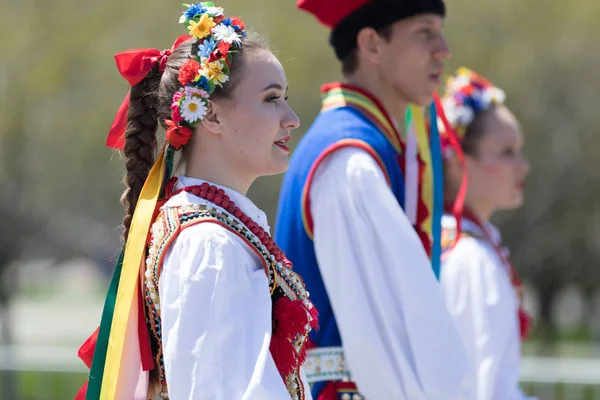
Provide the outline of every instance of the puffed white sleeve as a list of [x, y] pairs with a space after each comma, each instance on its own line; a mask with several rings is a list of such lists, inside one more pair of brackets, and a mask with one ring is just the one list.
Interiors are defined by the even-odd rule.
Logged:
[[211, 223], [202, 223], [183, 230], [167, 254], [164, 263], [159, 288], [161, 302], [163, 350], [167, 384], [171, 400], [222, 400], [241, 399], [245, 400], [286, 399], [291, 398], [269, 352], [272, 327], [271, 313], [272, 309], [267, 277], [258, 258], [240, 238], [218, 225]]
[[447, 400], [474, 399], [472, 370], [454, 324], [446, 308], [440, 287], [433, 273], [430, 262], [419, 238], [390, 189], [383, 173], [376, 161], [365, 151], [356, 147], [338, 150], [326, 158], [317, 169], [310, 192], [311, 208], [314, 227], [314, 243], [320, 271], [331, 302], [342, 340], [347, 364], [361, 394], [371, 400]]
[[501, 264], [491, 247], [473, 238], [462, 238], [442, 264], [441, 282], [447, 306], [456, 323], [470, 358], [476, 369], [477, 400], [523, 400], [527, 398], [519, 387], [520, 363], [521, 358], [517, 299], [505, 266]]

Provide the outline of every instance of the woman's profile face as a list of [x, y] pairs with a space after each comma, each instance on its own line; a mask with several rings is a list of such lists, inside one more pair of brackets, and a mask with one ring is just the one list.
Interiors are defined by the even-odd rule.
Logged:
[[476, 143], [474, 155], [467, 155], [467, 168], [469, 180], [469, 195], [473, 201], [484, 202], [492, 210], [518, 208], [523, 202], [524, 198], [523, 193], [526, 177], [530, 170], [529, 166], [522, 153], [523, 140], [519, 125], [513, 114], [504, 105], [499, 105], [483, 116], [482, 127], [482, 133]]
[[282, 65], [270, 51], [261, 50], [252, 54], [246, 54], [242, 78], [234, 89], [232, 99], [214, 105], [221, 129], [222, 143], [225, 147], [230, 161], [238, 169], [255, 177], [285, 172], [289, 163], [289, 150], [286, 145], [290, 138], [291, 131], [299, 126], [299, 119], [286, 101], [287, 81]]

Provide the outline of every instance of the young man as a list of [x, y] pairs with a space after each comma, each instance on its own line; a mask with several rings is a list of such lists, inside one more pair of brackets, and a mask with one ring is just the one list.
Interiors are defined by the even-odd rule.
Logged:
[[[417, 139], [405, 144], [395, 124], [403, 122], [410, 103], [422, 106], [430, 104], [450, 53], [441, 32], [445, 8], [441, 0], [299, 0], [298, 6], [316, 16], [319, 21], [332, 29], [330, 41], [342, 66], [345, 82], [325, 85], [323, 89], [323, 109], [296, 149], [282, 187], [276, 239], [302, 275], [320, 314], [320, 330], [311, 337], [316, 348], [310, 350], [305, 366], [309, 380], [315, 383], [312, 396], [316, 399], [359, 399], [430, 400], [472, 399], [472, 371], [459, 337], [448, 313], [428, 255], [433, 255], [435, 266], [439, 263], [438, 239], [440, 216], [432, 205], [434, 177], [439, 155], [439, 138], [433, 133], [423, 147]], [[410, 105], [413, 123], [424, 120]], [[409, 193], [420, 193], [414, 202]], [[410, 166], [411, 157], [418, 161]]]

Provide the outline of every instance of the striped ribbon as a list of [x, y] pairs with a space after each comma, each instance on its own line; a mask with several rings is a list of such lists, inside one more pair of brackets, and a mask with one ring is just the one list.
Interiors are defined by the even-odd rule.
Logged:
[[137, 399], [136, 390], [140, 375], [143, 371], [142, 358], [140, 350], [139, 325], [141, 318], [140, 311], [139, 284], [140, 270], [144, 262], [147, 237], [152, 221], [154, 212], [164, 179], [166, 167], [165, 151], [161, 151], [160, 155], [151, 170], [142, 190], [133, 215], [126, 246], [116, 267], [105, 303], [89, 378], [86, 400]]

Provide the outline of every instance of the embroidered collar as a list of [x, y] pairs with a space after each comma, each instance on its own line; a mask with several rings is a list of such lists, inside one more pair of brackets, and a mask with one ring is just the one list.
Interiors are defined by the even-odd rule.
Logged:
[[[224, 190], [229, 197], [234, 201], [239, 208], [258, 225], [262, 227], [265, 231], [270, 232], [270, 227], [265, 213], [261, 210], [246, 196], [230, 188], [200, 179], [183, 176], [178, 176], [174, 190], [176, 191], [186, 187], [200, 185], [205, 182]], [[171, 197], [163, 207], [179, 207], [194, 204], [205, 204], [206, 201], [188, 192], [184, 191]]]
[[[465, 217], [461, 218], [461, 226], [463, 232], [470, 233], [479, 236], [484, 235], [480, 227], [476, 223]], [[502, 245], [502, 240], [499, 229], [495, 225], [485, 220], [484, 225], [486, 230], [488, 231], [496, 245]], [[453, 214], [445, 213], [442, 218], [442, 229], [456, 229], [456, 220]]]

